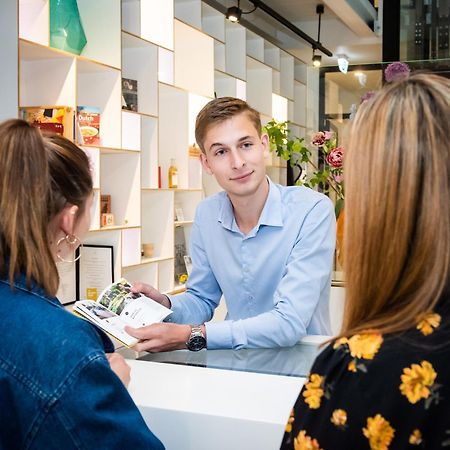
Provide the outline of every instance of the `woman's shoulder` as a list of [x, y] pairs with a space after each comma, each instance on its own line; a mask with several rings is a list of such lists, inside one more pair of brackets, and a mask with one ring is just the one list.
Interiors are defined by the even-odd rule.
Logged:
[[315, 440], [324, 449], [359, 448], [382, 438], [389, 449], [406, 448], [409, 443], [422, 441], [427, 443], [427, 448], [435, 448], [450, 437], [450, 426], [445, 419], [450, 413], [450, 403], [444, 400], [450, 396], [450, 369], [448, 363], [450, 356], [450, 343], [448, 337], [448, 320], [437, 312], [421, 316], [414, 327], [401, 334], [382, 334], [371, 331], [364, 332], [332, 341], [317, 358], [294, 408], [290, 433], [285, 435], [285, 442], [292, 442], [294, 438]]

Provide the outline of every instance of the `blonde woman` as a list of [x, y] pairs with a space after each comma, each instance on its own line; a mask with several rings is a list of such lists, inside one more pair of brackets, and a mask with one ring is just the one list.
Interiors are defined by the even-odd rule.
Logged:
[[378, 450], [416, 448], [440, 449], [450, 446], [450, 150], [448, 142], [450, 134], [450, 80], [432, 74], [417, 74], [408, 79], [386, 87], [360, 108], [355, 119], [344, 168], [346, 184], [345, 265], [347, 280], [347, 301], [342, 332], [318, 357], [291, 413], [281, 447], [312, 450], [367, 449]]

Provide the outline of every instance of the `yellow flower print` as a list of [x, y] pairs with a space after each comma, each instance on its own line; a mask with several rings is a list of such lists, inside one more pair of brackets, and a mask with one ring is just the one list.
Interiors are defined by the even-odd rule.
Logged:
[[357, 372], [356, 362], [353, 358], [352, 362], [351, 360], [347, 367], [349, 371], [353, 372]]
[[347, 414], [345, 410], [341, 409], [336, 409], [335, 411], [334, 409], [331, 419], [331, 423], [338, 427], [345, 427], [345, 426], [347, 422]]
[[373, 334], [357, 334], [353, 336], [348, 340], [348, 344], [350, 351], [352, 357], [368, 359], [373, 359], [374, 356], [378, 351], [383, 341], [383, 338], [381, 334], [371, 333]]
[[423, 398], [427, 398], [430, 396], [431, 390], [437, 375], [432, 365], [427, 361], [423, 361], [419, 364], [412, 364], [411, 367], [404, 368], [401, 377], [400, 392], [406, 396], [410, 403], [414, 404]]
[[395, 429], [390, 426], [390, 423], [379, 414], [376, 415], [376, 416], [368, 418], [366, 428], [363, 428], [363, 432], [364, 436], [368, 438], [369, 444], [371, 450], [388, 450], [395, 433]]
[[348, 343], [348, 338], [347, 340], [346, 336], [335, 341], [333, 348], [336, 349], [339, 347]]
[[430, 313], [423, 316], [419, 322], [418, 321], [417, 329], [420, 330], [423, 335], [426, 336], [430, 334], [434, 331], [435, 328], [439, 327], [441, 321], [441, 317], [439, 314], [435, 313]]
[[293, 423], [295, 418], [294, 415], [294, 409], [292, 409], [290, 415], [290, 416], [286, 425], [285, 431], [286, 433], [290, 433], [292, 430], [292, 423]]
[[422, 442], [422, 435], [419, 429], [415, 429], [412, 433], [409, 438], [409, 443], [412, 445], [420, 445]]
[[296, 438], [294, 440], [294, 450], [322, 450], [319, 445], [319, 444], [316, 439], [312, 439], [312, 438], [306, 435], [305, 431], [300, 431]]
[[307, 403], [311, 409], [317, 409], [320, 407], [321, 399], [324, 394], [324, 390], [322, 386], [323, 377], [317, 374], [311, 374], [309, 378], [309, 382], [305, 385], [305, 389], [302, 394], [305, 399], [305, 403]]

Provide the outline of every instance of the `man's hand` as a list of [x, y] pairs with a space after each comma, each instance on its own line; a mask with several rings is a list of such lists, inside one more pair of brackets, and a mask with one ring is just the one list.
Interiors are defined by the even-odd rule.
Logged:
[[171, 323], [157, 323], [148, 326], [139, 328], [125, 327], [125, 332], [141, 340], [132, 348], [137, 351], [160, 352], [181, 349], [186, 349], [186, 343], [189, 338], [191, 331], [191, 326]]
[[128, 387], [130, 380], [130, 374], [131, 370], [122, 355], [115, 353], [107, 353], [106, 356], [109, 363], [112, 371], [116, 374], [126, 387]]
[[155, 288], [150, 285], [143, 283], [139, 282], [134, 284], [131, 288], [131, 292], [136, 293], [141, 293], [155, 301], [159, 303], [168, 308], [171, 308], [171, 304], [167, 296], [162, 294]]

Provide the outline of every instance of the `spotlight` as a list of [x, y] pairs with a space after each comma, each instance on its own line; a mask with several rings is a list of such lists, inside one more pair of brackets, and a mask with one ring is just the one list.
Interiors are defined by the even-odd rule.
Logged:
[[232, 6], [227, 9], [226, 15], [226, 19], [227, 19], [232, 22], [237, 23], [240, 21], [241, 17], [242, 11], [239, 7], [240, 6]]
[[254, 12], [257, 8], [257, 3], [252, 10], [248, 11], [243, 11], [240, 7], [240, 0], [237, 1], [237, 6], [233, 6], [228, 8], [226, 14], [226, 19], [234, 23], [238, 23], [240, 21], [242, 13], [243, 14], [248, 14]]
[[338, 66], [340, 71], [345, 74], [347, 73], [348, 69], [349, 61], [347, 56], [343, 54], [339, 54], [341, 55], [337, 55]]
[[312, 59], [313, 65], [313, 66], [317, 68], [321, 66], [321, 59], [322, 59], [321, 55], [318, 55], [314, 54]]

